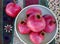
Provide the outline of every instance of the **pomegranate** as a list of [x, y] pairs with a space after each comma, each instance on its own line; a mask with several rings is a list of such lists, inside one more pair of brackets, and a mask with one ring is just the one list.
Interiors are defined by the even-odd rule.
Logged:
[[18, 26], [18, 29], [21, 34], [27, 34], [31, 31], [30, 30], [27, 26], [25, 21], [20, 21], [22, 22], [19, 22], [17, 26]]
[[27, 20], [27, 26], [34, 32], [39, 32], [43, 30], [45, 28], [46, 24], [44, 19], [40, 14], [36, 13], [32, 14]]
[[54, 31], [56, 26], [56, 22], [54, 17], [51, 15], [47, 14], [43, 16], [46, 22], [46, 26], [44, 30], [45, 32], [50, 33]]
[[42, 14], [41, 10], [37, 8], [32, 7], [30, 8], [26, 11], [27, 18], [28, 17], [33, 13], [39, 13], [41, 15]]
[[33, 32], [31, 33], [30, 34], [30, 39], [32, 43], [37, 44], [41, 44], [44, 39], [44, 35], [34, 32]]
[[7, 4], [5, 11], [7, 15], [13, 18], [15, 18], [20, 11], [21, 11], [21, 7], [18, 5], [12, 2], [11, 2]]

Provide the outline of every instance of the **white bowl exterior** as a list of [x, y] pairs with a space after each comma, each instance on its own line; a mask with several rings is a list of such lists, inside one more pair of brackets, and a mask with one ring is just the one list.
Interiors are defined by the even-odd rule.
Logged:
[[[14, 26], [17, 37], [25, 44], [31, 44], [30, 42], [28, 43], [28, 41], [31, 41], [29, 40], [26, 41], [22, 39], [27, 39], [28, 37], [28, 35], [27, 35], [25, 36], [25, 35], [21, 35], [17, 30], [17, 24], [19, 21], [20, 20], [24, 20], [26, 16], [25, 13], [28, 8], [32, 7], [36, 7], [40, 9], [41, 11], [42, 9], [42, 15], [46, 14], [50, 14], [54, 16], [56, 20], [56, 25], [57, 23], [56, 30], [53, 32], [48, 34], [48, 32], [45, 36], [45, 38], [43, 42], [41, 43], [43, 44], [47, 44], [51, 42], [55, 37], [58, 31], [58, 22], [57, 18], [53, 12], [49, 9], [41, 5], [32, 5], [28, 6], [21, 10], [19, 14], [17, 16], [15, 20], [15, 22]], [[23, 36], [24, 36], [26, 37], [20, 37]]]

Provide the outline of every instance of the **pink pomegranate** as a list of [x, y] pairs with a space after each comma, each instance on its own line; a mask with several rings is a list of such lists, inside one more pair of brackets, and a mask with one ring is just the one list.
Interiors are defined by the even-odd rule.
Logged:
[[30, 34], [30, 41], [31, 39], [32, 43], [37, 44], [43, 43], [42, 42], [44, 39], [44, 35], [33, 32], [31, 33]]
[[33, 13], [39, 13], [41, 15], [42, 14], [41, 10], [37, 8], [32, 7], [30, 8], [26, 11], [27, 18], [28, 17]]
[[11, 2], [7, 4], [5, 11], [7, 15], [13, 18], [15, 18], [20, 11], [21, 11], [21, 7], [18, 5], [12, 2]]
[[19, 22], [17, 26], [18, 26], [18, 29], [21, 34], [28, 34], [30, 31], [31, 30], [27, 27], [26, 22], [22, 21], [20, 22]]
[[50, 33], [54, 31], [56, 27], [56, 23], [55, 18], [51, 15], [47, 14], [42, 17], [44, 17], [46, 22], [46, 26], [44, 30], [45, 32]]
[[27, 22], [27, 26], [34, 32], [39, 32], [43, 30], [45, 28], [46, 24], [44, 19], [40, 14], [36, 13], [32, 14], [32, 15], [28, 17]]

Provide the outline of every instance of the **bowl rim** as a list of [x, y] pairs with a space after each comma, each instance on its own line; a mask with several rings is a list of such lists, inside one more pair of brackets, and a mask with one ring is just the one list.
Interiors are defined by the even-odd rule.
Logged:
[[45, 44], [47, 44], [51, 43], [56, 36], [58, 32], [58, 21], [56, 16], [53, 12], [53, 11], [46, 7], [42, 5], [30, 5], [24, 8], [20, 11], [15, 19], [14, 26], [14, 31], [15, 31], [17, 36], [20, 40], [22, 42], [25, 44], [28, 44], [23, 40], [22, 40], [18, 34], [16, 28], [17, 30], [16, 26], [16, 22], [19, 15], [23, 10], [29, 7], [36, 6], [40, 6], [46, 9], [52, 13], [56, 20], [57, 27], [56, 28], [56, 32], [54, 36], [50, 41]]

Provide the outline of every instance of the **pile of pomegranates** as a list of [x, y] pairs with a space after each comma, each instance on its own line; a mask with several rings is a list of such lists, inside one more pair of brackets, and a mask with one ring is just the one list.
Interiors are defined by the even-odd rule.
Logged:
[[52, 15], [48, 14], [42, 15], [42, 11], [40, 9], [36, 8], [32, 8], [34, 7], [30, 8], [26, 11], [26, 18], [27, 16], [26, 20], [18, 22], [17, 26], [20, 33], [23, 34], [29, 34], [29, 37], [32, 43], [35, 44], [41, 44], [43, 42], [45, 33], [50, 33], [54, 31], [56, 26], [56, 22], [54, 17]]

